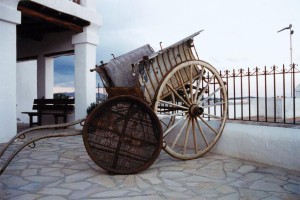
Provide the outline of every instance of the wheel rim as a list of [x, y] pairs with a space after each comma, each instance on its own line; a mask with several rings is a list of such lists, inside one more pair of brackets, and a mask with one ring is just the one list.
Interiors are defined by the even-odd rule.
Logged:
[[[198, 158], [212, 148], [219, 138], [225, 126], [227, 114], [227, 98], [225, 86], [219, 74], [214, 67], [203, 61], [195, 60], [182, 63], [173, 68], [166, 76], [161, 83], [156, 95], [156, 101], [154, 105], [154, 110], [158, 115], [161, 120], [175, 117], [174, 123], [164, 130], [163, 137], [164, 142], [163, 147], [167, 153], [174, 157], [185, 160]], [[158, 112], [162, 104], [172, 107], [175, 111], [171, 114]], [[176, 103], [164, 100], [165, 96], [172, 94], [176, 97]]]
[[120, 96], [108, 100], [100, 105], [88, 116], [83, 129], [83, 138], [85, 147], [92, 160], [100, 167], [110, 172], [118, 174], [132, 174], [146, 169], [151, 166], [158, 156], [162, 147], [162, 131], [160, 122], [152, 109], [139, 99], [131, 96]]

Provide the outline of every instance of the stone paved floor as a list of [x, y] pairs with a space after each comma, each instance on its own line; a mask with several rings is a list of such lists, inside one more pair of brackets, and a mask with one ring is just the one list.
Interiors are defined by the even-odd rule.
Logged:
[[110, 175], [93, 163], [87, 154], [80, 136], [55, 138], [38, 141], [35, 149], [26, 148], [20, 152], [0, 178], [0, 199], [27, 200], [37, 199], [44, 200], [83, 199], [140, 199], [144, 200], [175, 199], [224, 199], [228, 200], [243, 199], [262, 199], [266, 200], [289, 199], [300, 199], [300, 171], [293, 171], [216, 154], [210, 153], [199, 159], [190, 161], [183, 161], [172, 158], [162, 151], [157, 161], [147, 170], [135, 175]]

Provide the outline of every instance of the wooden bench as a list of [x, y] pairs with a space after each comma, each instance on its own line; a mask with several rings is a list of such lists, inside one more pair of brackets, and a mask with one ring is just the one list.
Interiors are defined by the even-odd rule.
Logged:
[[[36, 125], [40, 126], [42, 123], [42, 116], [45, 115], [50, 115], [54, 116], [55, 124], [58, 124], [58, 120], [60, 117], [63, 118], [63, 122], [66, 123], [67, 121], [67, 115], [73, 112], [74, 111], [74, 107], [75, 99], [34, 99], [32, 110], [36, 110], [37, 111], [27, 112], [21, 112], [24, 114], [28, 114], [29, 118], [30, 128], [34, 125]], [[33, 117], [37, 117], [37, 121], [33, 123]]]

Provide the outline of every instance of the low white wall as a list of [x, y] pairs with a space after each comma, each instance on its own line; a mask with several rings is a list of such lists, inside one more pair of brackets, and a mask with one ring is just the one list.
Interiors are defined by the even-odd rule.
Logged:
[[276, 127], [256, 125], [249, 125], [233, 123], [227, 123], [225, 127], [221, 137], [214, 147], [210, 150], [213, 152], [247, 160], [253, 161], [294, 170], [300, 170], [300, 158], [299, 154], [300, 150], [300, 130], [298, 129]]
[[[259, 106], [259, 113], [258, 115], [261, 116], [265, 117], [266, 116], [265, 109], [265, 102], [267, 99], [267, 117], [274, 117], [274, 98], [268, 98], [266, 99], [262, 97], [258, 98], [251, 98], [250, 104], [251, 108], [251, 116], [257, 116], [257, 100], [258, 100]], [[284, 99], [282, 98], [276, 98], [276, 117], [279, 118], [279, 117], [283, 119], [284, 117], [284, 108], [285, 110], [285, 117], [288, 118], [293, 118], [294, 112], [293, 114], [294, 110], [293, 98], [286, 97], [285, 100], [285, 109], [284, 106]], [[300, 98], [295, 98], [295, 116], [298, 117], [300, 116], [300, 111], [299, 107], [300, 103]]]

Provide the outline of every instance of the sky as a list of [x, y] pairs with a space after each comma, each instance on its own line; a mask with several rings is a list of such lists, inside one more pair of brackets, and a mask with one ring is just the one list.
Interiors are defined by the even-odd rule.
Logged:
[[[107, 62], [112, 58], [111, 54], [118, 56], [146, 44], [150, 44], [156, 52], [160, 49], [159, 43], [162, 42], [162, 46], [166, 47], [200, 30], [205, 30], [193, 39], [200, 59], [207, 61], [219, 70], [261, 67], [265, 66], [269, 68], [274, 65], [290, 65], [290, 33], [288, 29], [277, 34], [277, 31], [292, 24], [293, 33], [292, 37], [293, 63], [300, 64], [300, 19], [299, 14], [300, 4], [299, 0], [186, 0], [97, 0], [97, 11], [102, 15], [103, 24], [99, 31], [99, 39], [100, 43], [97, 49], [97, 64], [101, 61]], [[73, 57], [62, 57], [55, 60], [55, 88], [70, 90], [74, 85], [74, 70]]]

